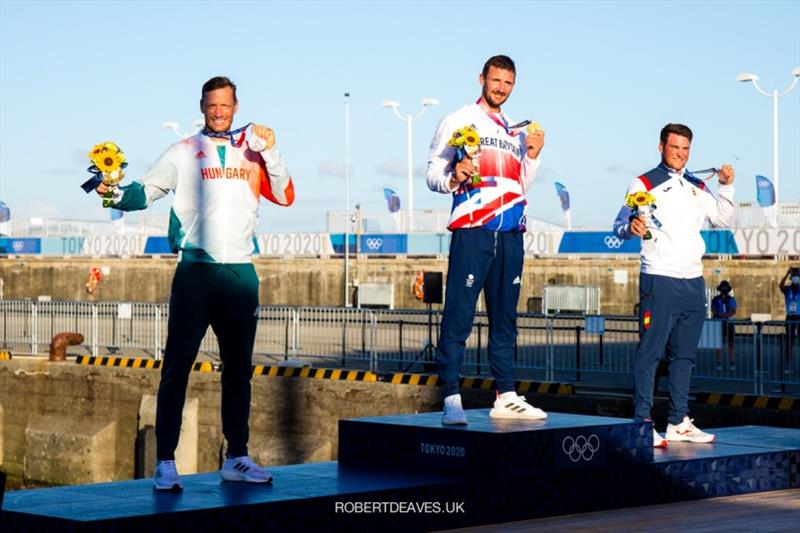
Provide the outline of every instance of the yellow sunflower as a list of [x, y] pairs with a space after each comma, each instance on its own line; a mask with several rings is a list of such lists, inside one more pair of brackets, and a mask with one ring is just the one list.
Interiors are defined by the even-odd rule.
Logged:
[[655, 199], [653, 195], [645, 191], [640, 191], [642, 192], [632, 193], [628, 195], [626, 203], [629, 207], [641, 207], [651, 205], [655, 203]]
[[463, 136], [464, 140], [464, 144], [468, 146], [474, 147], [479, 145], [480, 139], [476, 131], [471, 127], [466, 127]]
[[453, 134], [448, 142], [448, 146], [457, 148], [463, 146], [463, 138], [460, 130], [456, 130]]
[[94, 163], [98, 158], [100, 158], [102, 153], [106, 150], [105, 143], [102, 143], [95, 145], [89, 153], [88, 156]]
[[120, 168], [125, 161], [124, 153], [120, 149], [115, 143], [108, 141], [96, 145], [88, 155], [94, 165], [102, 172], [112, 172]]
[[124, 160], [120, 153], [107, 150], [99, 155], [94, 161], [98, 169], [103, 172], [108, 173], [112, 172], [120, 168]]

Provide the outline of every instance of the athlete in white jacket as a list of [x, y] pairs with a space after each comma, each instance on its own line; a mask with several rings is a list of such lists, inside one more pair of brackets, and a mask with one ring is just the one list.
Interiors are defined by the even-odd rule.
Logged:
[[726, 163], [718, 172], [720, 188], [716, 199], [702, 181], [691, 175], [686, 169], [692, 137], [691, 129], [681, 124], [668, 124], [661, 131], [659, 149], [663, 157], [660, 165], [632, 181], [628, 187], [627, 195], [647, 191], [654, 196], [656, 208], [647, 222], [627, 205], [621, 209], [614, 223], [614, 232], [620, 238], [629, 239], [635, 236], [642, 238], [640, 285], [640, 339], [635, 367], [634, 415], [637, 420], [650, 420], [656, 371], [660, 361], [666, 356], [669, 367], [670, 404], [666, 440], [662, 439], [654, 428], [654, 446], [665, 447], [668, 441], [711, 442], [715, 436], [699, 430], [688, 416], [688, 396], [692, 368], [705, 316], [705, 288], [703, 279], [702, 258], [706, 247], [699, 231], [707, 219], [715, 226], [728, 227], [734, 213], [733, 193], [734, 169]]
[[[200, 106], [205, 118], [205, 126], [201, 133], [172, 145], [140, 180], [114, 190], [112, 206], [125, 211], [144, 209], [173, 190], [175, 196], [170, 214], [169, 239], [172, 249], [180, 258], [171, 290], [167, 339], [158, 394], [156, 419], [157, 463], [153, 481], [155, 490], [181, 490], [182, 482], [175, 466], [174, 453], [178, 443], [188, 378], [202, 340], [210, 324], [218, 339], [222, 369], [222, 428], [227, 444], [227, 455], [219, 475], [225, 480], [264, 483], [271, 482], [272, 475], [252, 461], [248, 454], [251, 362], [258, 317], [259, 281], [251, 260], [252, 253], [256, 251], [255, 234], [260, 196], [280, 205], [290, 205], [294, 199], [293, 184], [275, 144], [275, 133], [265, 126], [255, 125], [245, 130], [230, 131], [234, 116], [238, 109], [235, 85], [226, 77], [214, 77], [203, 85]], [[96, 191], [103, 196], [108, 190], [102, 184]]]

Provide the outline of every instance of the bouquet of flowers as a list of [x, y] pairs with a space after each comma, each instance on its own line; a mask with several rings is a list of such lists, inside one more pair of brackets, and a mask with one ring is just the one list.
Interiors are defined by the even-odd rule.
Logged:
[[[649, 228], [651, 221], [658, 229], [662, 225], [652, 212], [656, 209], [655, 198], [651, 193], [644, 191], [629, 194], [626, 199], [626, 205], [633, 210], [633, 215], [639, 216]], [[648, 229], [642, 240], [647, 240], [652, 239], [652, 234]]]
[[469, 125], [456, 130], [447, 144], [456, 149], [456, 155], [454, 163], [458, 163], [466, 157], [470, 158], [476, 170], [471, 177], [471, 182], [474, 186], [482, 180], [479, 172], [480, 144], [480, 139], [474, 125]]
[[[124, 176], [124, 169], [127, 165], [124, 152], [114, 142], [108, 141], [95, 145], [88, 155], [93, 164], [86, 170], [93, 175], [90, 179], [83, 183], [81, 187], [88, 193], [95, 189], [102, 183], [113, 188], [121, 181]], [[103, 206], [108, 207], [114, 191], [111, 189], [104, 195]]]

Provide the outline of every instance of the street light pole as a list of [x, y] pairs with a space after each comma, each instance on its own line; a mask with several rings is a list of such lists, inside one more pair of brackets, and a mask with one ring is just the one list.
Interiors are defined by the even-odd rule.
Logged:
[[344, 308], [350, 307], [349, 296], [349, 227], [350, 223], [349, 214], [349, 128], [349, 92], [344, 92], [345, 102], [345, 209], [344, 213], [345, 233], [344, 260], [345, 264], [344, 277]]
[[412, 117], [409, 115], [406, 120], [407, 120], [407, 180], [408, 198], [407, 202], [408, 214], [408, 220], [407, 225], [409, 234], [413, 231], [413, 165], [412, 146], [413, 134]]
[[407, 202], [408, 210], [407, 214], [406, 231], [409, 233], [413, 231], [413, 175], [412, 144], [413, 138], [412, 125], [413, 121], [420, 118], [424, 113], [427, 107], [439, 105], [439, 101], [434, 98], [424, 98], [421, 100], [422, 108], [415, 117], [414, 115], [403, 116], [398, 112], [399, 104], [396, 100], [383, 100], [380, 105], [383, 107], [391, 108], [395, 115], [402, 121], [407, 122], [407, 167], [408, 195]]
[[770, 94], [763, 90], [758, 84], [759, 76], [752, 73], [742, 73], [737, 76], [736, 80], [740, 82], [752, 82], [757, 91], [765, 96], [771, 97], [773, 101], [773, 181], [775, 193], [775, 205], [778, 206], [779, 198], [779, 174], [778, 151], [778, 98], [787, 94], [794, 88], [797, 83], [800, 76], [800, 67], [796, 67], [792, 72], [794, 79], [790, 85], [783, 91], [773, 90]]

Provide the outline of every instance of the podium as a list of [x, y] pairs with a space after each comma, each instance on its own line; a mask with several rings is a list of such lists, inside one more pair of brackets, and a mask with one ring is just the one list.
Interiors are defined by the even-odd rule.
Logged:
[[183, 493], [155, 493], [150, 479], [6, 492], [1, 525], [11, 530], [92, 531], [184, 530], [201, 531], [284, 529], [292, 530], [325, 529], [359, 530], [380, 528], [382, 532], [454, 528], [560, 515], [800, 487], [800, 430], [759, 426], [710, 429], [718, 438], [711, 444], [671, 443], [668, 449], [652, 449], [652, 425], [625, 419], [551, 412], [545, 421], [491, 420], [487, 409], [467, 410], [468, 426], [442, 426], [441, 412], [339, 420], [339, 461], [271, 467], [274, 485], [252, 485], [222, 482], [217, 472], [185, 476]]

